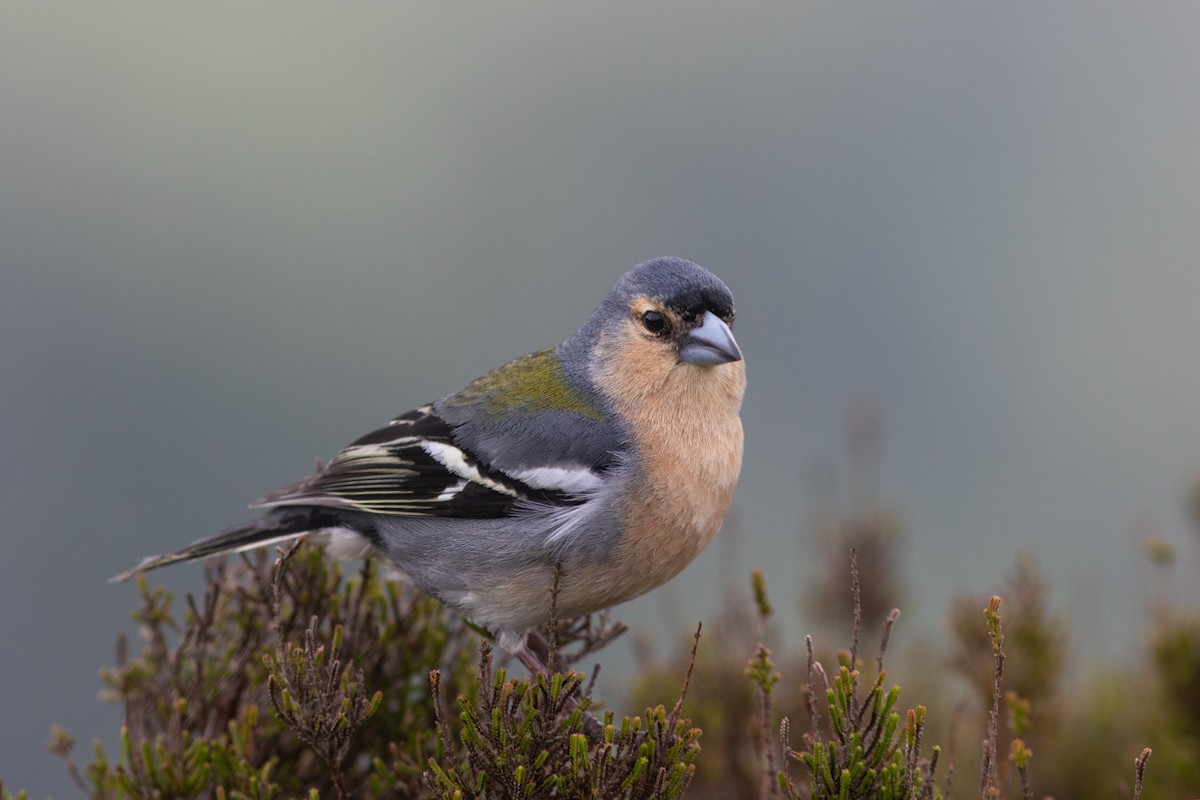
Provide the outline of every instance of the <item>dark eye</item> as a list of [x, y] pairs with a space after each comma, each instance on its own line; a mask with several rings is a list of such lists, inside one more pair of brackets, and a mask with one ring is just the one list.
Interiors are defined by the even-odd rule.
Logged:
[[642, 314], [641, 321], [646, 330], [656, 335], [661, 334], [667, 329], [667, 321], [661, 313], [654, 311], [647, 311]]

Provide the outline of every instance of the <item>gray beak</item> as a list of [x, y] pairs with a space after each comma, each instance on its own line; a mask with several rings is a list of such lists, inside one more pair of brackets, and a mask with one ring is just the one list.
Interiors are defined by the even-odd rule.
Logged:
[[679, 341], [679, 361], [691, 364], [710, 366], [741, 360], [743, 356], [727, 324], [711, 312], [706, 311], [701, 319], [701, 323]]

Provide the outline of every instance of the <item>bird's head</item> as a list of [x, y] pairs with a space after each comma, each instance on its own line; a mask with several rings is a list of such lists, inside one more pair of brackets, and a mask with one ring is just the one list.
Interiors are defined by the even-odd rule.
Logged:
[[710, 367], [742, 360], [742, 354], [731, 329], [735, 313], [732, 296], [727, 286], [709, 271], [692, 262], [677, 258], [658, 258], [641, 263], [628, 271], [618, 282], [581, 333], [598, 328], [596, 332], [612, 346], [618, 343], [625, 357], [641, 361], [647, 359], [703, 367]]
[[637, 349], [674, 356], [680, 363], [709, 367], [742, 360], [742, 354], [730, 330], [735, 316], [732, 295], [724, 283], [713, 274], [693, 263], [679, 259], [663, 258], [646, 262], [630, 270], [613, 289], [613, 298], [625, 317], [626, 336], [641, 339]]

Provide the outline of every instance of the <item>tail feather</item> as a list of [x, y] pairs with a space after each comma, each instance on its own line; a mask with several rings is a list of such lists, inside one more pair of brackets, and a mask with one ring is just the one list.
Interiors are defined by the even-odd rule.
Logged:
[[109, 579], [109, 583], [119, 583], [127, 581], [144, 572], [177, 563], [201, 559], [223, 554], [235, 553], [267, 546], [299, 537], [307, 533], [336, 526], [337, 522], [329, 510], [314, 508], [295, 508], [272, 511], [246, 523], [232, 527], [214, 536], [199, 540], [177, 551], [145, 558], [135, 566]]

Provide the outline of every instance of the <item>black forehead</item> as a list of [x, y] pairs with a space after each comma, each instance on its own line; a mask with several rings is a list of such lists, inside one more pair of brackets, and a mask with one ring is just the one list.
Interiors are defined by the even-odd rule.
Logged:
[[722, 292], [705, 289], [693, 289], [689, 288], [666, 297], [652, 297], [651, 299], [661, 303], [666, 308], [682, 315], [699, 315], [706, 311], [710, 311], [720, 317], [728, 317], [733, 310], [732, 299], [727, 291]]
[[645, 262], [630, 270], [615, 287], [614, 292], [622, 296], [627, 305], [640, 298], [646, 298], [678, 313], [699, 313], [711, 311], [719, 316], [727, 317], [733, 312], [733, 298], [725, 284], [711, 272], [691, 262], [674, 258], [661, 258]]

